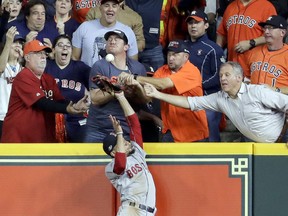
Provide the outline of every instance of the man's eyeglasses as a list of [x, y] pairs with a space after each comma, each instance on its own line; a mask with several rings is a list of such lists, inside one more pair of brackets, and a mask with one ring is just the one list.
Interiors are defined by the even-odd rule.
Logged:
[[38, 57], [43, 57], [41, 56], [47, 57], [48, 55], [49, 54], [45, 51], [41, 51], [37, 52], [30, 52], [30, 54], [33, 54], [37, 56]]
[[63, 43], [59, 43], [55, 46], [57, 46], [61, 49], [70, 49], [72, 47], [71, 44], [64, 45]]
[[266, 31], [266, 30], [270, 31], [277, 28], [278, 27], [270, 26], [265, 26], [261, 28], [264, 30], [262, 31]]

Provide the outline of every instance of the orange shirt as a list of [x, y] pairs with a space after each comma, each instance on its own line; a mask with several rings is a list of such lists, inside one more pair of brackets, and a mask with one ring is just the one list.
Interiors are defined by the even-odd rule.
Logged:
[[96, 7], [96, 5], [100, 5], [101, 0], [76, 0], [74, 1], [73, 2], [73, 12], [72, 17], [74, 18], [80, 23], [84, 22], [86, 20], [86, 16], [91, 7], [92, 8]]
[[[163, 134], [169, 129], [171, 132], [176, 143], [177, 142], [190, 142], [199, 140], [207, 138], [209, 135], [208, 131], [208, 127], [205, 110], [195, 112], [188, 109], [180, 108], [165, 102], [161, 102], [161, 115], [163, 122]], [[199, 71], [197, 67], [196, 67], [188, 61], [177, 73], [172, 73], [166, 64], [156, 71], [153, 77], [157, 78], [161, 78], [168, 77], [173, 81], [175, 87], [163, 90], [163, 92], [170, 94], [176, 95], [189, 96], [203, 96], [202, 83], [202, 79]]]
[[243, 70], [251, 72], [251, 84], [266, 84], [273, 87], [288, 87], [288, 46], [286, 43], [280, 50], [274, 51], [269, 51], [266, 44], [261, 46], [254, 48], [251, 52], [247, 57], [246, 64], [243, 68]]
[[[217, 31], [217, 33], [227, 38], [228, 60], [238, 62], [242, 67], [245, 62], [245, 55], [249, 54], [250, 50], [247, 51], [241, 54], [234, 51], [235, 45], [241, 41], [254, 39], [259, 37], [263, 35], [262, 28], [257, 24], [260, 22], [264, 22], [272, 15], [276, 15], [276, 11], [274, 7], [271, 3], [266, 0], [252, 0], [248, 5], [244, 6], [240, 0], [236, 0], [229, 4], [224, 14], [223, 19]], [[244, 76], [250, 78], [250, 74], [244, 74]]]

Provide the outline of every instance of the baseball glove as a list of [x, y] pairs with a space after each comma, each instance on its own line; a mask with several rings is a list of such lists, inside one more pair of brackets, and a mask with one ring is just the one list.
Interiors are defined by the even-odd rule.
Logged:
[[109, 93], [116, 92], [121, 92], [123, 90], [122, 86], [118, 84], [117, 79], [111, 79], [105, 76], [99, 75], [95, 75], [97, 76], [92, 77], [92, 82], [97, 85], [97, 86], [100, 90], [105, 91]]

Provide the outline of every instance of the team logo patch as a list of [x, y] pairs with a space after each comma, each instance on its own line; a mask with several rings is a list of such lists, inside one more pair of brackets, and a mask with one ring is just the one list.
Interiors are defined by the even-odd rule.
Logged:
[[38, 45], [39, 43], [39, 46], [44, 46], [44, 44], [43, 43], [39, 41]]
[[113, 147], [112, 145], [109, 145], [108, 150], [111, 151]]
[[220, 59], [221, 62], [224, 63], [226, 62], [225, 57], [223, 55]]
[[168, 46], [168, 47], [172, 47], [177, 48], [179, 47], [179, 42], [177, 41], [171, 41]]
[[198, 57], [200, 55], [202, 55], [203, 51], [204, 50], [199, 49], [197, 52]]

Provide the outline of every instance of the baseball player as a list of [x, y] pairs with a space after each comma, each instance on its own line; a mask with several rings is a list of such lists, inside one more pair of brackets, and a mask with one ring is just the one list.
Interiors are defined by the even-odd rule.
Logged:
[[[261, 22], [265, 22], [269, 16], [276, 15], [276, 11], [274, 7], [271, 3], [266, 0], [235, 0], [234, 2], [230, 3], [224, 13], [222, 22], [221, 22], [217, 31], [217, 38], [216, 42], [222, 47], [226, 47], [225, 46], [227, 42], [228, 58], [229, 61], [235, 61], [239, 63], [242, 67], [245, 62], [245, 56], [251, 51], [248, 51], [256, 46], [266, 43], [265, 42], [262, 29], [258, 23]], [[250, 78], [250, 74], [245, 73], [244, 76], [248, 81]]]
[[264, 36], [267, 43], [252, 50], [250, 54], [247, 56], [247, 60], [245, 65], [243, 68], [244, 71], [251, 72], [251, 84], [265, 84], [271, 86], [275, 91], [286, 93], [288, 85], [287, 81], [288, 79], [288, 45], [283, 43], [283, 40], [286, 35], [287, 31], [287, 22], [283, 17], [279, 16], [272, 16], [267, 19], [267, 21], [259, 24], [264, 30]]
[[103, 139], [103, 150], [114, 159], [106, 166], [105, 172], [107, 177], [119, 193], [120, 193], [121, 205], [116, 216], [153, 216], [156, 212], [155, 204], [156, 198], [156, 191], [153, 179], [145, 160], [146, 153], [143, 150], [143, 146], [140, 123], [136, 114], [125, 97], [123, 92], [118, 93], [113, 93], [119, 102], [124, 112], [128, 124], [130, 128], [130, 141], [124, 139], [122, 128], [119, 121], [113, 116], [111, 114], [109, 117], [113, 125], [114, 133], [112, 132]]

